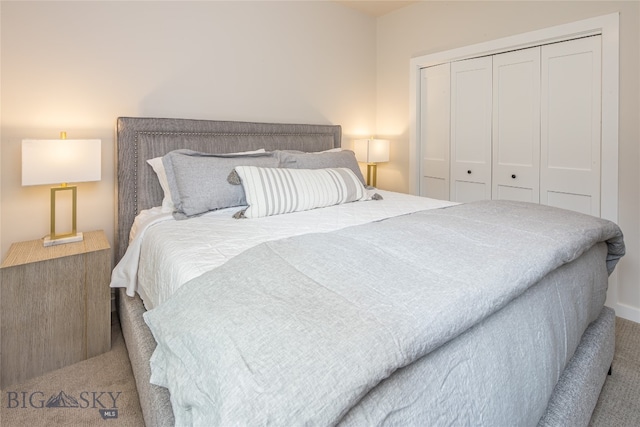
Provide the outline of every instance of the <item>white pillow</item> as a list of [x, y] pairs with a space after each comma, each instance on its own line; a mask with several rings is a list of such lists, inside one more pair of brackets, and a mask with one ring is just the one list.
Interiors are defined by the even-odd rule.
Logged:
[[235, 217], [255, 218], [306, 210], [361, 200], [368, 200], [372, 198], [355, 174], [348, 168], [300, 169], [276, 168], [265, 168], [253, 166], [236, 166], [235, 170], [240, 178], [246, 197], [248, 208], [236, 214]]
[[172, 212], [174, 208], [174, 204], [171, 195], [168, 183], [167, 178], [162, 159], [162, 157], [157, 157], [152, 159], [148, 159], [147, 162], [153, 169], [156, 174], [164, 195], [162, 203], [162, 212]]
[[[147, 162], [153, 169], [156, 174], [164, 194], [162, 205], [162, 212], [174, 212], [175, 207], [169, 186], [167, 177], [163, 162], [161, 157], [155, 157], [157, 158], [148, 159]], [[249, 154], [264, 153], [266, 149], [259, 149], [257, 150], [233, 153], [229, 153], [229, 155], [242, 155]]]

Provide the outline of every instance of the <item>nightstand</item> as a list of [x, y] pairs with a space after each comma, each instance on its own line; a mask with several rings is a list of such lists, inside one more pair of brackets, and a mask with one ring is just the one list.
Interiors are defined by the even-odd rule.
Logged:
[[0, 302], [0, 356], [1, 360], [0, 383], [2, 388], [100, 354], [110, 349], [111, 344], [110, 299], [110, 288], [111, 256], [109, 243], [103, 231], [84, 232], [84, 241], [43, 248], [43, 240], [38, 240], [16, 243], [11, 246], [0, 270], [2, 276]]

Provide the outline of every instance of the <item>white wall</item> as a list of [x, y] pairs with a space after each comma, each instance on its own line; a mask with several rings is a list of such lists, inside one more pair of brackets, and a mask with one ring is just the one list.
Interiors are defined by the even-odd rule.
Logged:
[[614, 304], [618, 315], [640, 322], [640, 194], [638, 190], [640, 181], [640, 131], [638, 124], [640, 113], [640, 65], [640, 2], [581, 2], [577, 1], [559, 2], [527, 2], [523, 1], [501, 2], [472, 1], [468, 2], [445, 2], [427, 1], [412, 5], [378, 19], [377, 44], [377, 126], [378, 134], [389, 133], [395, 141], [392, 162], [378, 166], [378, 182], [393, 190], [408, 191], [409, 187], [409, 64], [410, 58], [584, 19], [616, 12], [620, 12], [620, 85], [619, 138], [619, 223], [625, 235], [627, 254], [617, 267], [618, 280], [617, 300]]
[[1, 7], [1, 185], [1, 245], [3, 258], [12, 242], [36, 239], [49, 233], [49, 192], [46, 186], [21, 187], [21, 140], [25, 138], [57, 138], [60, 131], [66, 130], [69, 138], [102, 138], [102, 178], [101, 182], [80, 184], [78, 190], [78, 227], [80, 231], [104, 229], [113, 244], [114, 204], [114, 127], [117, 116], [146, 116], [343, 125], [344, 146], [356, 137], [375, 133], [375, 19], [331, 2], [55, 2], [2, 2]]

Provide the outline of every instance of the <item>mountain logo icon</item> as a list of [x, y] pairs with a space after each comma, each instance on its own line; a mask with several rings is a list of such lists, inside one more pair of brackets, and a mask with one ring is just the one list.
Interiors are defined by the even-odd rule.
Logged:
[[74, 408], [79, 407], [78, 401], [72, 396], [67, 395], [64, 391], [60, 391], [60, 393], [56, 395], [51, 396], [46, 403], [46, 407], [51, 408]]

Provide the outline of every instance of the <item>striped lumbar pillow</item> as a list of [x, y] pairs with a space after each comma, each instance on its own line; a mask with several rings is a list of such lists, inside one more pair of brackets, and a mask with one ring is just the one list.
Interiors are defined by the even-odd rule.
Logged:
[[349, 168], [305, 169], [267, 168], [252, 166], [236, 166], [235, 170], [239, 177], [244, 190], [248, 206], [246, 210], [239, 212], [235, 217], [255, 218], [306, 210], [355, 201], [371, 199], [362, 183]]

